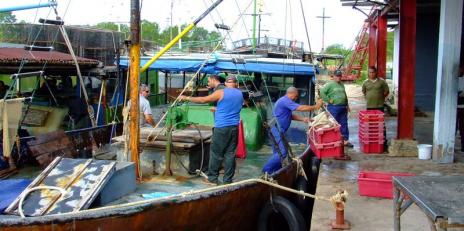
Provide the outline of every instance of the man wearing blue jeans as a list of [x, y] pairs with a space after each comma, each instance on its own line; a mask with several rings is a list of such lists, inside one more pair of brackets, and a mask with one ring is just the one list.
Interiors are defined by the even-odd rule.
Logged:
[[346, 93], [345, 88], [341, 80], [342, 72], [337, 69], [332, 77], [333, 81], [328, 82], [320, 91], [320, 94], [323, 100], [328, 104], [327, 109], [335, 119], [339, 123], [341, 127], [341, 131], [344, 141], [344, 145], [348, 147], [354, 147], [349, 141], [348, 118], [348, 110], [349, 112], [348, 99]]
[[179, 100], [184, 100], [196, 103], [205, 103], [218, 102], [214, 113], [214, 127], [211, 140], [209, 165], [208, 166], [208, 183], [218, 184], [219, 170], [223, 161], [225, 170], [223, 178], [223, 183], [226, 184], [232, 183], [236, 165], [235, 160], [235, 154], [238, 138], [238, 127], [240, 119], [240, 113], [243, 103], [243, 96], [241, 91], [236, 88], [237, 80], [234, 76], [229, 76], [226, 81], [228, 87], [214, 91], [212, 94], [204, 97], [195, 97], [179, 96]]
[[287, 155], [287, 151], [284, 139], [284, 135], [290, 126], [292, 120], [295, 120], [304, 122], [308, 122], [311, 119], [292, 114], [293, 111], [310, 111], [319, 109], [322, 105], [322, 101], [320, 100], [313, 106], [305, 105], [301, 105], [295, 102], [294, 102], [298, 97], [298, 90], [294, 87], [289, 87], [286, 92], [286, 95], [278, 99], [275, 104], [273, 114], [276, 120], [276, 122], [271, 128], [269, 136], [273, 153], [272, 157], [267, 161], [263, 168], [263, 172], [271, 174], [276, 171], [282, 167], [281, 162]]

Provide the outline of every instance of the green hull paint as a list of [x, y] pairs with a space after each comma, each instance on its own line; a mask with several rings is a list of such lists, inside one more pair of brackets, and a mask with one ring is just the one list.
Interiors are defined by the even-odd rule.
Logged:
[[[240, 113], [245, 133], [245, 142], [248, 150], [253, 151], [259, 150], [262, 146], [264, 142], [264, 133], [263, 122], [262, 118], [266, 118], [264, 114], [265, 110], [258, 108], [243, 108]], [[214, 126], [214, 116], [211, 110], [211, 106], [203, 105], [181, 105], [180, 108], [187, 111], [188, 117], [188, 121], [190, 122], [208, 126]]]

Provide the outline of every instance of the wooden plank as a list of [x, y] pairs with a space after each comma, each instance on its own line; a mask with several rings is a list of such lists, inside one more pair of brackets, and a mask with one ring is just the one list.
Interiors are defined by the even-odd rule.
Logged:
[[33, 157], [34, 156], [41, 166], [47, 166], [51, 161], [57, 157], [66, 157], [70, 158], [74, 157], [78, 154], [75, 149], [74, 144], [64, 132], [65, 131], [58, 131], [49, 133], [35, 137], [37, 139], [27, 142]]
[[66, 137], [59, 140], [49, 141], [51, 142], [44, 143], [37, 145], [29, 145], [29, 142], [28, 144], [33, 156], [36, 156], [41, 155], [46, 153], [50, 153], [66, 149], [73, 149], [74, 147], [72, 142]]
[[[209, 139], [212, 135], [212, 130], [210, 129], [200, 129], [201, 137], [197, 129], [188, 128], [187, 129], [181, 130], [174, 130], [172, 134], [172, 141], [185, 142], [198, 143], [202, 140], [201, 139], [205, 140]], [[151, 128], [142, 128], [140, 132], [140, 135], [141, 139], [145, 139], [150, 135], [155, 136], [159, 133], [162, 132], [161, 133], [157, 138], [157, 140], [162, 140], [164, 141], [168, 139], [165, 135], [164, 137], [164, 131], [162, 131], [162, 128], [153, 129]]]
[[[148, 142], [147, 140], [143, 139], [144, 140], [140, 140], [140, 145], [142, 149], [145, 148], [150, 148], [165, 149], [166, 147], [166, 141], [162, 141]], [[200, 145], [201, 144], [187, 143], [177, 142], [173, 142], [173, 149], [177, 151], [182, 150], [182, 151], [191, 149], [196, 147]], [[115, 143], [113, 143], [113, 145], [118, 147], [120, 146], [124, 146], [124, 141], [125, 140], [117, 138], [119, 139], [115, 139]], [[209, 141], [205, 141], [206, 144]]]

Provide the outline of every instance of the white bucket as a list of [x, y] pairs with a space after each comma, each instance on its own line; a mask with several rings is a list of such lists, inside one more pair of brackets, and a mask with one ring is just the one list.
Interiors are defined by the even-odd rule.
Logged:
[[432, 150], [432, 145], [428, 144], [419, 144], [418, 147], [418, 155], [419, 159], [426, 160], [430, 159], [431, 158]]

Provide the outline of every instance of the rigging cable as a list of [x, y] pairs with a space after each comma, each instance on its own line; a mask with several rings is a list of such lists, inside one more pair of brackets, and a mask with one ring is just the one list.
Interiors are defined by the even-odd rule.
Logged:
[[[198, 77], [200, 72], [207, 63], [213, 54], [219, 47], [225, 39], [225, 37], [223, 37], [220, 42], [218, 42], [214, 49], [209, 53], [207, 57], [200, 66], [198, 70], [197, 70], [195, 74], [195, 78], [191, 78], [187, 83], [183, 89], [175, 99], [173, 103], [168, 107], [171, 108], [179, 101], [179, 96], [183, 94], [194, 82]], [[151, 131], [147, 137], [151, 137], [156, 128], [158, 128], [161, 122], [164, 120], [168, 113], [165, 113], [160, 119], [153, 129]], [[231, 28], [235, 27], [237, 24], [239, 20], [244, 15], [239, 15], [239, 17], [233, 24]], [[154, 141], [155, 141], [157, 137], [161, 134], [160, 130], [157, 135], [152, 139], [149, 140]], [[246, 6], [246, 10], [250, 7], [253, 0], [251, 0], [247, 7]], [[144, 147], [146, 147], [147, 143], [146, 143]]]

